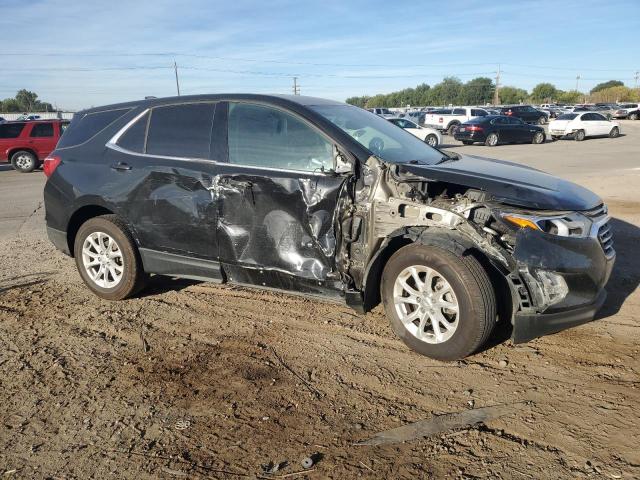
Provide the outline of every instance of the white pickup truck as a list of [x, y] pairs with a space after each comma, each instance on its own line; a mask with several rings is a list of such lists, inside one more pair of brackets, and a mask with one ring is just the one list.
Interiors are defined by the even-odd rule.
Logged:
[[490, 115], [487, 111], [481, 108], [475, 107], [457, 107], [453, 108], [446, 108], [434, 110], [425, 115], [424, 126], [434, 128], [442, 131], [446, 131], [449, 135], [453, 135], [455, 128], [464, 122], [477, 117]]

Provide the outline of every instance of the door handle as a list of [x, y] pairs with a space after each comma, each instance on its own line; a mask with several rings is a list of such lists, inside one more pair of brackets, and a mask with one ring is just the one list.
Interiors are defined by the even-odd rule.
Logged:
[[119, 163], [111, 165], [111, 169], [118, 171], [125, 171], [130, 170], [133, 168], [131, 166], [126, 163], [122, 162], [119, 162]]

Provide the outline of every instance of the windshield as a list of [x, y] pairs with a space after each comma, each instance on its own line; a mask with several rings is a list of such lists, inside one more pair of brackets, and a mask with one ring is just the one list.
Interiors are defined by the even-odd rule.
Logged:
[[575, 119], [578, 115], [576, 114], [562, 114], [557, 117], [557, 120], [571, 120]]
[[396, 126], [387, 120], [357, 107], [348, 105], [323, 105], [321, 106], [311, 106], [313, 110], [317, 112], [351, 136], [373, 154], [386, 161], [397, 163], [406, 163], [412, 161], [430, 164], [435, 164], [442, 160], [443, 154], [411, 134]]

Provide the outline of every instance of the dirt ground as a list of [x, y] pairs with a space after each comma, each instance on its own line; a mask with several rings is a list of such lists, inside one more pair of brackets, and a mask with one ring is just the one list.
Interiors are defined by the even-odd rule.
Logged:
[[[311, 479], [390, 478], [598, 478], [625, 479], [640, 478], [640, 366], [639, 362], [640, 258], [637, 254], [640, 220], [640, 123], [624, 122], [625, 138], [487, 148], [449, 145], [457, 151], [518, 161], [579, 181], [603, 196], [613, 214], [617, 263], [608, 288], [610, 296], [596, 322], [518, 346], [495, 337], [494, 346], [461, 362], [441, 363], [412, 353], [394, 336], [380, 308], [362, 316], [343, 306], [283, 294], [156, 277], [141, 297], [116, 303], [97, 299], [82, 285], [73, 260], [54, 250], [44, 235], [44, 214], [41, 206], [42, 172], [25, 175], [0, 168], [0, 237], [0, 477], [21, 479], [154, 478], [307, 478]], [[442, 414], [497, 404], [515, 405], [513, 413], [485, 423], [394, 446], [355, 446], [379, 431]], [[264, 474], [263, 464], [289, 462], [269, 477]], [[301, 460], [313, 454], [316, 464], [302, 474]]]

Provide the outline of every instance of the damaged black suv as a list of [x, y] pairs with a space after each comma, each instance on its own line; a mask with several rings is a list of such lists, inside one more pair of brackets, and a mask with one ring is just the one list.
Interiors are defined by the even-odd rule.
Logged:
[[91, 109], [77, 114], [43, 167], [49, 177], [44, 192], [48, 236], [57, 248], [74, 257], [80, 274], [90, 289], [104, 299], [126, 299], [142, 289], [149, 273], [269, 288], [334, 299], [365, 313], [381, 301], [394, 330], [411, 349], [437, 359], [460, 359], [481, 348], [498, 320], [511, 322], [513, 342], [522, 342], [592, 320], [606, 295], [604, 289], [615, 259], [606, 205], [591, 191], [537, 170], [512, 163], [448, 153], [433, 148], [377, 115], [343, 103], [301, 96], [209, 95], [148, 100]]

